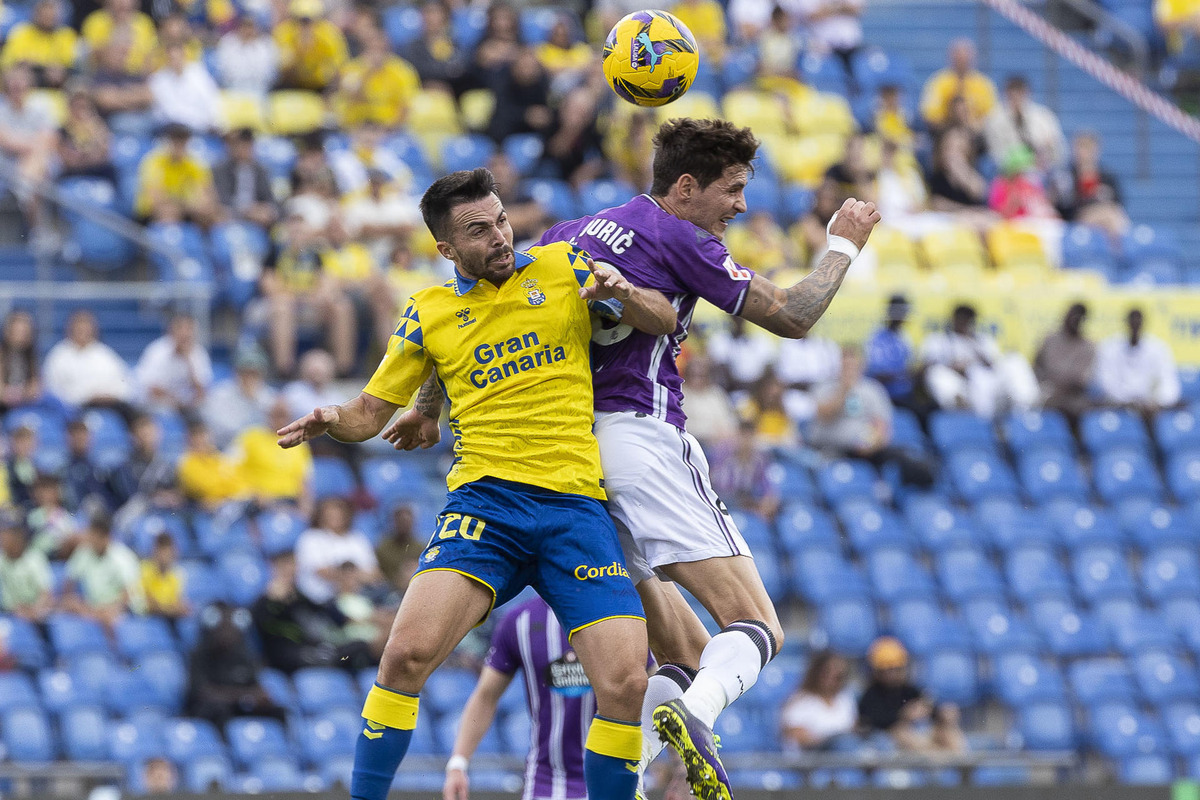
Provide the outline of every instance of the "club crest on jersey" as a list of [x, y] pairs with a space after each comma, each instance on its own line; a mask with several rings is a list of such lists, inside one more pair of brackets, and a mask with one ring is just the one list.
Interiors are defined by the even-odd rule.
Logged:
[[537, 280], [532, 278], [523, 281], [521, 285], [526, 291], [527, 298], [530, 305], [534, 306], [538, 306], [544, 303], [546, 299], [546, 295], [542, 290]]
[[436, 559], [440, 552], [440, 546], [434, 546], [427, 550], [424, 556], [424, 560], [428, 563]]

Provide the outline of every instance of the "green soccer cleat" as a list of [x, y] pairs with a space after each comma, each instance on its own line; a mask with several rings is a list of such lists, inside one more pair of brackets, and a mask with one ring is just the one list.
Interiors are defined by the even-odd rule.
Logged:
[[656, 707], [652, 715], [653, 726], [663, 741], [671, 746], [679, 755], [686, 769], [686, 776], [693, 795], [700, 800], [732, 800], [729, 778], [718, 756], [717, 740], [711, 729], [695, 718], [681, 700], [676, 699]]

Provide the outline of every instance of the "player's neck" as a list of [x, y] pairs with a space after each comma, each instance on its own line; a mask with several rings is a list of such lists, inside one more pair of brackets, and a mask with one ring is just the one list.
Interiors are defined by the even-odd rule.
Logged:
[[687, 220], [687, 218], [682, 212], [682, 207], [679, 202], [666, 196], [650, 195], [651, 199], [661, 208], [668, 213], [681, 219]]

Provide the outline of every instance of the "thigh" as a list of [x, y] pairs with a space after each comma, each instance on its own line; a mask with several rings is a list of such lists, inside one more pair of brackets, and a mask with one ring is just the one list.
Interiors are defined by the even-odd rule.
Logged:
[[675, 663], [698, 669], [700, 656], [710, 638], [709, 633], [683, 597], [675, 583], [652, 578], [638, 583], [637, 587], [646, 615], [650, 648], [658, 664]]
[[647, 680], [647, 641], [645, 624], [641, 619], [623, 618], [609, 618], [578, 631], [571, 641], [595, 693], [598, 713], [603, 716], [620, 720], [635, 720], [639, 718]]
[[693, 594], [712, 615], [717, 623], [723, 628], [740, 619], [755, 619], [767, 623], [778, 638], [781, 627], [772, 602], [757, 571], [753, 559], [743, 556], [715, 558], [694, 562], [673, 564], [662, 568], [665, 574]]

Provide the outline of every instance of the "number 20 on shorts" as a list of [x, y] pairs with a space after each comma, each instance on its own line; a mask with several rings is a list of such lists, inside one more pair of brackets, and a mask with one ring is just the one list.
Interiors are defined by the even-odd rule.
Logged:
[[485, 521], [472, 516], [455, 513], [449, 513], [441, 516], [441, 522], [437, 531], [436, 538], [440, 540], [452, 538], [456, 536], [473, 541], [478, 541], [486, 525]]

